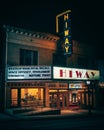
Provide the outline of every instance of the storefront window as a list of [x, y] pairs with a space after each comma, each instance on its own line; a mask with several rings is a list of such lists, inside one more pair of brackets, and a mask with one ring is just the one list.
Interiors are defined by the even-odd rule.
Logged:
[[11, 89], [11, 100], [12, 98], [11, 102], [11, 106], [17, 106], [18, 102], [17, 103], [18, 97], [18, 90], [16, 89]]
[[42, 105], [43, 101], [43, 89], [41, 88], [34, 88], [36, 89], [32, 88], [30, 89], [24, 88], [26, 89], [21, 89], [21, 98], [22, 102], [21, 100], [22, 107], [24, 105], [32, 105], [37, 106], [38, 105]]
[[30, 106], [31, 107], [32, 106], [37, 107], [38, 106], [42, 106], [43, 104], [43, 88], [22, 88], [21, 90], [20, 88], [20, 92], [18, 89], [11, 89], [11, 106], [16, 106], [20, 105], [21, 107], [26, 106]]

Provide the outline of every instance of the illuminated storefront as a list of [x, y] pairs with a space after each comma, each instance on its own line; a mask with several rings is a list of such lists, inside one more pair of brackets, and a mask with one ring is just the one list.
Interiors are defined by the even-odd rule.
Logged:
[[[87, 81], [94, 82], [97, 80], [99, 80], [100, 75], [98, 70], [79, 69], [77, 68], [60, 67], [55, 67], [57, 66], [53, 67], [53, 78], [54, 80], [58, 80], [62, 82], [62, 81], [66, 81], [66, 82], [68, 86], [68, 89], [67, 87], [66, 92], [63, 92], [63, 96], [64, 95], [62, 99], [63, 99], [63, 104], [67, 103], [66, 104], [67, 108], [69, 108], [74, 104], [80, 105], [80, 106], [84, 107], [88, 106], [88, 87], [86, 83]], [[90, 98], [91, 106], [94, 107], [95, 103], [95, 89], [93, 85], [91, 83], [90, 86], [91, 84], [90, 89]], [[66, 100], [66, 101], [64, 100], [65, 98]], [[64, 105], [63, 105], [64, 107], [66, 106]]]
[[[66, 109], [70, 109], [70, 106], [75, 105], [82, 105], [87, 106], [88, 104], [88, 89], [85, 81], [94, 80], [98, 80], [99, 78], [99, 71], [97, 70], [91, 70], [79, 69], [71, 68], [46, 66], [14, 66], [10, 67], [7, 67], [6, 72], [6, 89], [7, 91], [6, 96], [7, 98], [6, 103], [7, 107], [22, 107], [31, 106], [36, 108], [39, 107], [48, 107]], [[94, 94], [92, 90], [91, 91], [91, 103], [93, 106], [94, 98]]]
[[[44, 107], [42, 106], [47, 106], [47, 102], [43, 102], [48, 100], [46, 94], [47, 92], [45, 91], [49, 88], [46, 87], [44, 79], [47, 80], [51, 79], [51, 67], [49, 66], [13, 66], [11, 67], [7, 67], [6, 71], [7, 89], [8, 90], [9, 88], [10, 90], [9, 92], [7, 91], [7, 105], [8, 107], [21, 106], [31, 106], [33, 105], [34, 107], [39, 106]], [[9, 97], [8, 94], [8, 92], [9, 93]], [[39, 81], [42, 80], [44, 81]]]

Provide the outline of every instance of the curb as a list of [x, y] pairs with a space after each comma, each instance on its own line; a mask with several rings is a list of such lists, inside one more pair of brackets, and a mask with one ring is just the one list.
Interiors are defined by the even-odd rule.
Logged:
[[91, 113], [90, 115], [87, 113], [83, 113], [79, 114], [75, 114], [69, 115], [70, 114], [66, 115], [45, 115], [41, 116], [43, 115], [39, 116], [21, 116], [15, 115], [17, 116], [13, 115], [7, 118], [1, 119], [0, 118], [0, 122], [4, 122], [5, 120], [5, 122], [10, 121], [23, 121], [23, 120], [27, 121], [32, 120], [37, 120], [35, 121], [40, 120], [47, 119], [45, 120], [49, 119], [48, 120], [63, 119], [65, 118], [69, 119], [84, 118], [98, 118], [96, 117], [104, 118], [104, 113], [99, 113], [101, 114], [97, 113]]

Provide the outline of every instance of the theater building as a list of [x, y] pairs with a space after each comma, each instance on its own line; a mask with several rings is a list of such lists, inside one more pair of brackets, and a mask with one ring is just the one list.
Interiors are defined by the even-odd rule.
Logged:
[[[5, 43], [6, 45], [5, 64], [6, 62], [5, 71], [5, 108], [22, 107], [26, 106], [41, 107], [48, 107], [64, 109], [70, 109], [70, 106], [77, 104], [81, 107], [88, 107], [88, 91], [90, 88], [90, 103], [92, 107], [96, 107], [96, 89], [97, 85], [96, 81], [98, 81], [99, 77], [99, 72], [96, 68], [96, 65], [94, 57], [94, 51], [93, 46], [80, 43], [74, 40], [72, 41], [73, 45], [73, 53], [70, 57], [66, 57], [63, 55], [59, 45], [61, 39], [57, 36], [51, 34], [32, 31], [27, 30], [19, 28], [8, 26], [4, 26], [6, 37]], [[89, 85], [91, 87], [88, 89]]]

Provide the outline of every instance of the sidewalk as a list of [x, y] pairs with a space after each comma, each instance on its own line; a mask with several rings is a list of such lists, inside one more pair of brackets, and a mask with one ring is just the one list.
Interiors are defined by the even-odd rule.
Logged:
[[91, 115], [88, 114], [88, 110], [81, 109], [79, 110], [61, 110], [61, 114], [57, 115], [41, 115], [29, 116], [15, 115], [9, 115], [5, 113], [0, 113], [0, 121], [17, 120], [15, 121], [19, 120], [23, 120], [38, 119], [44, 119], [42, 118], [46, 119], [45, 118], [53, 119], [56, 118], [54, 119], [59, 118], [74, 118], [79, 117], [77, 118], [81, 117], [79, 118], [83, 117], [94, 116], [95, 117], [99, 116], [104, 117], [104, 110], [99, 111], [97, 110], [93, 110], [91, 111]]

